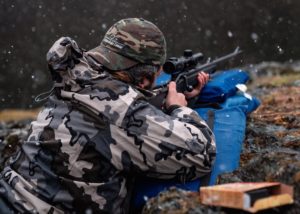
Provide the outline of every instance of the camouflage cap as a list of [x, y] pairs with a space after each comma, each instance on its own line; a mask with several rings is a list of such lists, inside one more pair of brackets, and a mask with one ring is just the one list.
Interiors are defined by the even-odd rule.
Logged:
[[129, 18], [118, 21], [110, 28], [105, 35], [100, 45], [89, 52], [102, 64], [106, 67], [112, 70], [121, 70], [129, 68], [139, 63], [154, 65], [161, 65], [165, 62], [166, 56], [166, 42], [163, 34], [156, 25], [146, 20], [139, 18]]

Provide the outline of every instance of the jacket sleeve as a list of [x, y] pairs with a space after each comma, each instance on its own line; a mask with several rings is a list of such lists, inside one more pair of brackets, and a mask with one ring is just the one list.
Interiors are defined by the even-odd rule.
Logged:
[[118, 167], [127, 170], [134, 169], [148, 176], [157, 178], [166, 179], [175, 178], [181, 180], [190, 180], [205, 175], [210, 171], [216, 155], [216, 148], [214, 136], [206, 123], [199, 116], [195, 111], [187, 107], [181, 107], [174, 110], [169, 116], [145, 101], [135, 101], [129, 108], [124, 118], [121, 126], [115, 126], [111, 127], [112, 135], [116, 142], [111, 148], [113, 156], [111, 161]]

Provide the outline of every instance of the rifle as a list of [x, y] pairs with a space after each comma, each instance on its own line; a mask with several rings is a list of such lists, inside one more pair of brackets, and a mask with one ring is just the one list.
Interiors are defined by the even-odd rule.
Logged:
[[186, 91], [190, 92], [198, 84], [197, 77], [198, 73], [202, 71], [210, 74], [214, 73], [217, 69], [217, 65], [220, 63], [230, 59], [243, 52], [237, 47], [233, 52], [218, 58], [212, 61], [208, 61], [203, 64], [199, 64], [203, 59], [203, 54], [199, 53], [193, 54], [191, 50], [184, 50], [184, 57], [177, 58], [173, 57], [167, 60], [163, 66], [163, 71], [166, 73], [171, 74], [171, 80], [168, 82], [164, 84], [154, 88], [153, 91], [156, 95], [149, 99], [149, 103], [159, 108], [163, 108], [164, 104], [165, 97], [167, 96], [168, 90], [167, 86], [170, 81], [176, 81], [176, 88], [178, 92], [182, 93]]

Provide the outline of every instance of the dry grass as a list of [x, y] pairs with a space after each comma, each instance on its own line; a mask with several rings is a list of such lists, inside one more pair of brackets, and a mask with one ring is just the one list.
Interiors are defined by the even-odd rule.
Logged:
[[296, 80], [300, 80], [300, 74], [296, 73], [297, 74], [293, 73], [294, 74], [277, 75], [270, 77], [263, 77], [265, 78], [255, 80], [257, 86], [268, 86], [277, 87], [286, 85], [290, 85], [294, 83]]
[[6, 110], [1, 110], [0, 113], [0, 121], [6, 122], [11, 121], [16, 121], [21, 120], [32, 119], [32, 120], [36, 119], [38, 113], [40, 109], [25, 110], [15, 109], [8, 109]]

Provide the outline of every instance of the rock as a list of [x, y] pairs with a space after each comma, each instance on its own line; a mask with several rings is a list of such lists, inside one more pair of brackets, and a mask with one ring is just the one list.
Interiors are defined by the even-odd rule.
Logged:
[[4, 166], [6, 161], [19, 150], [21, 145], [26, 139], [28, 133], [31, 120], [26, 120], [28, 121], [24, 121], [16, 122], [18, 121], [13, 121], [6, 123], [2, 122], [0, 132], [0, 171]]
[[192, 192], [186, 191], [173, 187], [168, 190], [160, 193], [157, 197], [150, 199], [147, 203], [142, 212], [144, 214], [156, 214], [160, 213], [169, 214], [184, 213], [205, 214], [224, 214], [224, 212], [217, 208], [210, 207], [199, 204], [199, 193]]
[[[284, 150], [282, 151], [278, 150], [276, 151], [267, 151], [259, 153], [245, 165], [241, 167], [233, 173], [229, 173], [229, 175], [233, 175], [242, 181], [249, 182], [269, 181], [270, 182], [276, 181], [280, 182], [294, 186], [295, 194], [295, 199], [300, 201], [300, 182], [298, 182], [298, 176], [300, 172], [300, 153], [293, 150]], [[233, 182], [230, 177], [221, 175], [219, 178], [221, 183]]]
[[284, 150], [276, 149], [276, 151], [270, 149], [270, 151], [261, 152], [256, 154], [249, 162], [232, 173], [230, 173], [219, 176], [219, 183], [229, 183], [238, 181], [249, 182], [259, 182], [264, 181], [275, 182], [279, 182], [290, 185], [294, 187], [294, 193], [295, 205], [281, 208], [276, 208], [282, 213], [288, 213], [291, 211], [297, 210], [300, 214], [300, 152], [292, 150]]

